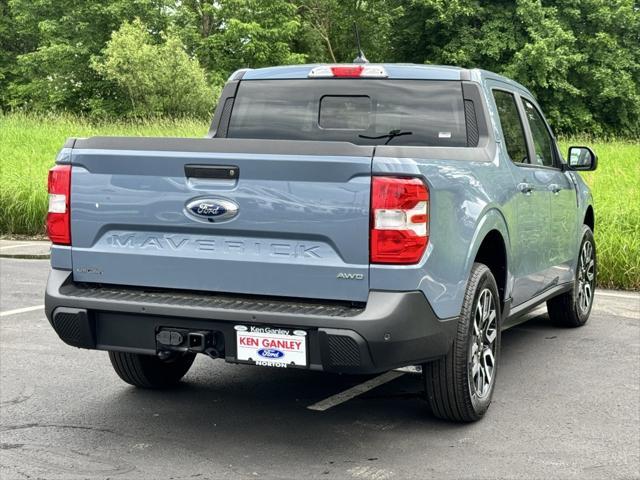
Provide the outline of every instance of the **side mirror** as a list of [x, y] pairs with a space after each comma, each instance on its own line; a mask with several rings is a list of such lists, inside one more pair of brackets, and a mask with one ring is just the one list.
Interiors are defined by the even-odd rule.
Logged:
[[573, 146], [569, 148], [567, 169], [575, 171], [592, 171], [597, 169], [597, 156], [590, 147], [582, 146]]

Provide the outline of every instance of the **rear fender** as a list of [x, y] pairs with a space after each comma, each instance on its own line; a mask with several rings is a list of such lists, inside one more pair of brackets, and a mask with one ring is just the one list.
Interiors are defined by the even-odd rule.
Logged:
[[465, 280], [470, 277], [472, 267], [479, 250], [484, 240], [489, 233], [494, 230], [498, 231], [501, 235], [505, 244], [506, 262], [506, 277], [504, 299], [507, 304], [511, 296], [513, 281], [513, 276], [510, 269], [511, 261], [511, 248], [509, 231], [504, 217], [500, 211], [495, 208], [491, 208], [484, 213], [480, 218], [478, 222], [472, 239], [470, 248], [465, 259]]

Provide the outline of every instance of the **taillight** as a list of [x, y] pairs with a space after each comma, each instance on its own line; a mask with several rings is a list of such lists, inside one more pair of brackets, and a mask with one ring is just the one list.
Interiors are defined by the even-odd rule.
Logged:
[[402, 264], [414, 264], [419, 262], [427, 246], [429, 235], [429, 192], [427, 187], [419, 178], [372, 177], [370, 253], [371, 263]]
[[46, 224], [47, 226], [47, 233], [53, 244], [71, 245], [70, 222], [70, 199], [71, 169], [71, 165], [57, 165], [49, 170], [48, 181], [49, 204]]

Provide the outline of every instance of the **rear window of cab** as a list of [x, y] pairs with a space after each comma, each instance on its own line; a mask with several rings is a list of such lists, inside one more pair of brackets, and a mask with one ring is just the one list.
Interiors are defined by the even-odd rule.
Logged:
[[460, 81], [402, 80], [377, 79], [308, 79], [304, 80], [248, 80], [240, 82], [231, 114], [227, 138], [331, 141], [343, 141], [361, 145], [435, 146], [464, 147], [467, 143], [462, 86]]

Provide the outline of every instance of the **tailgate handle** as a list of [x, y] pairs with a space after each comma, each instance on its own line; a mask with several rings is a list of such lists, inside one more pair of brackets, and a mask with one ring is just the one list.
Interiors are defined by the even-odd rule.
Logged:
[[187, 178], [210, 179], [215, 179], [236, 180], [239, 175], [239, 167], [230, 165], [185, 165], [185, 175]]

